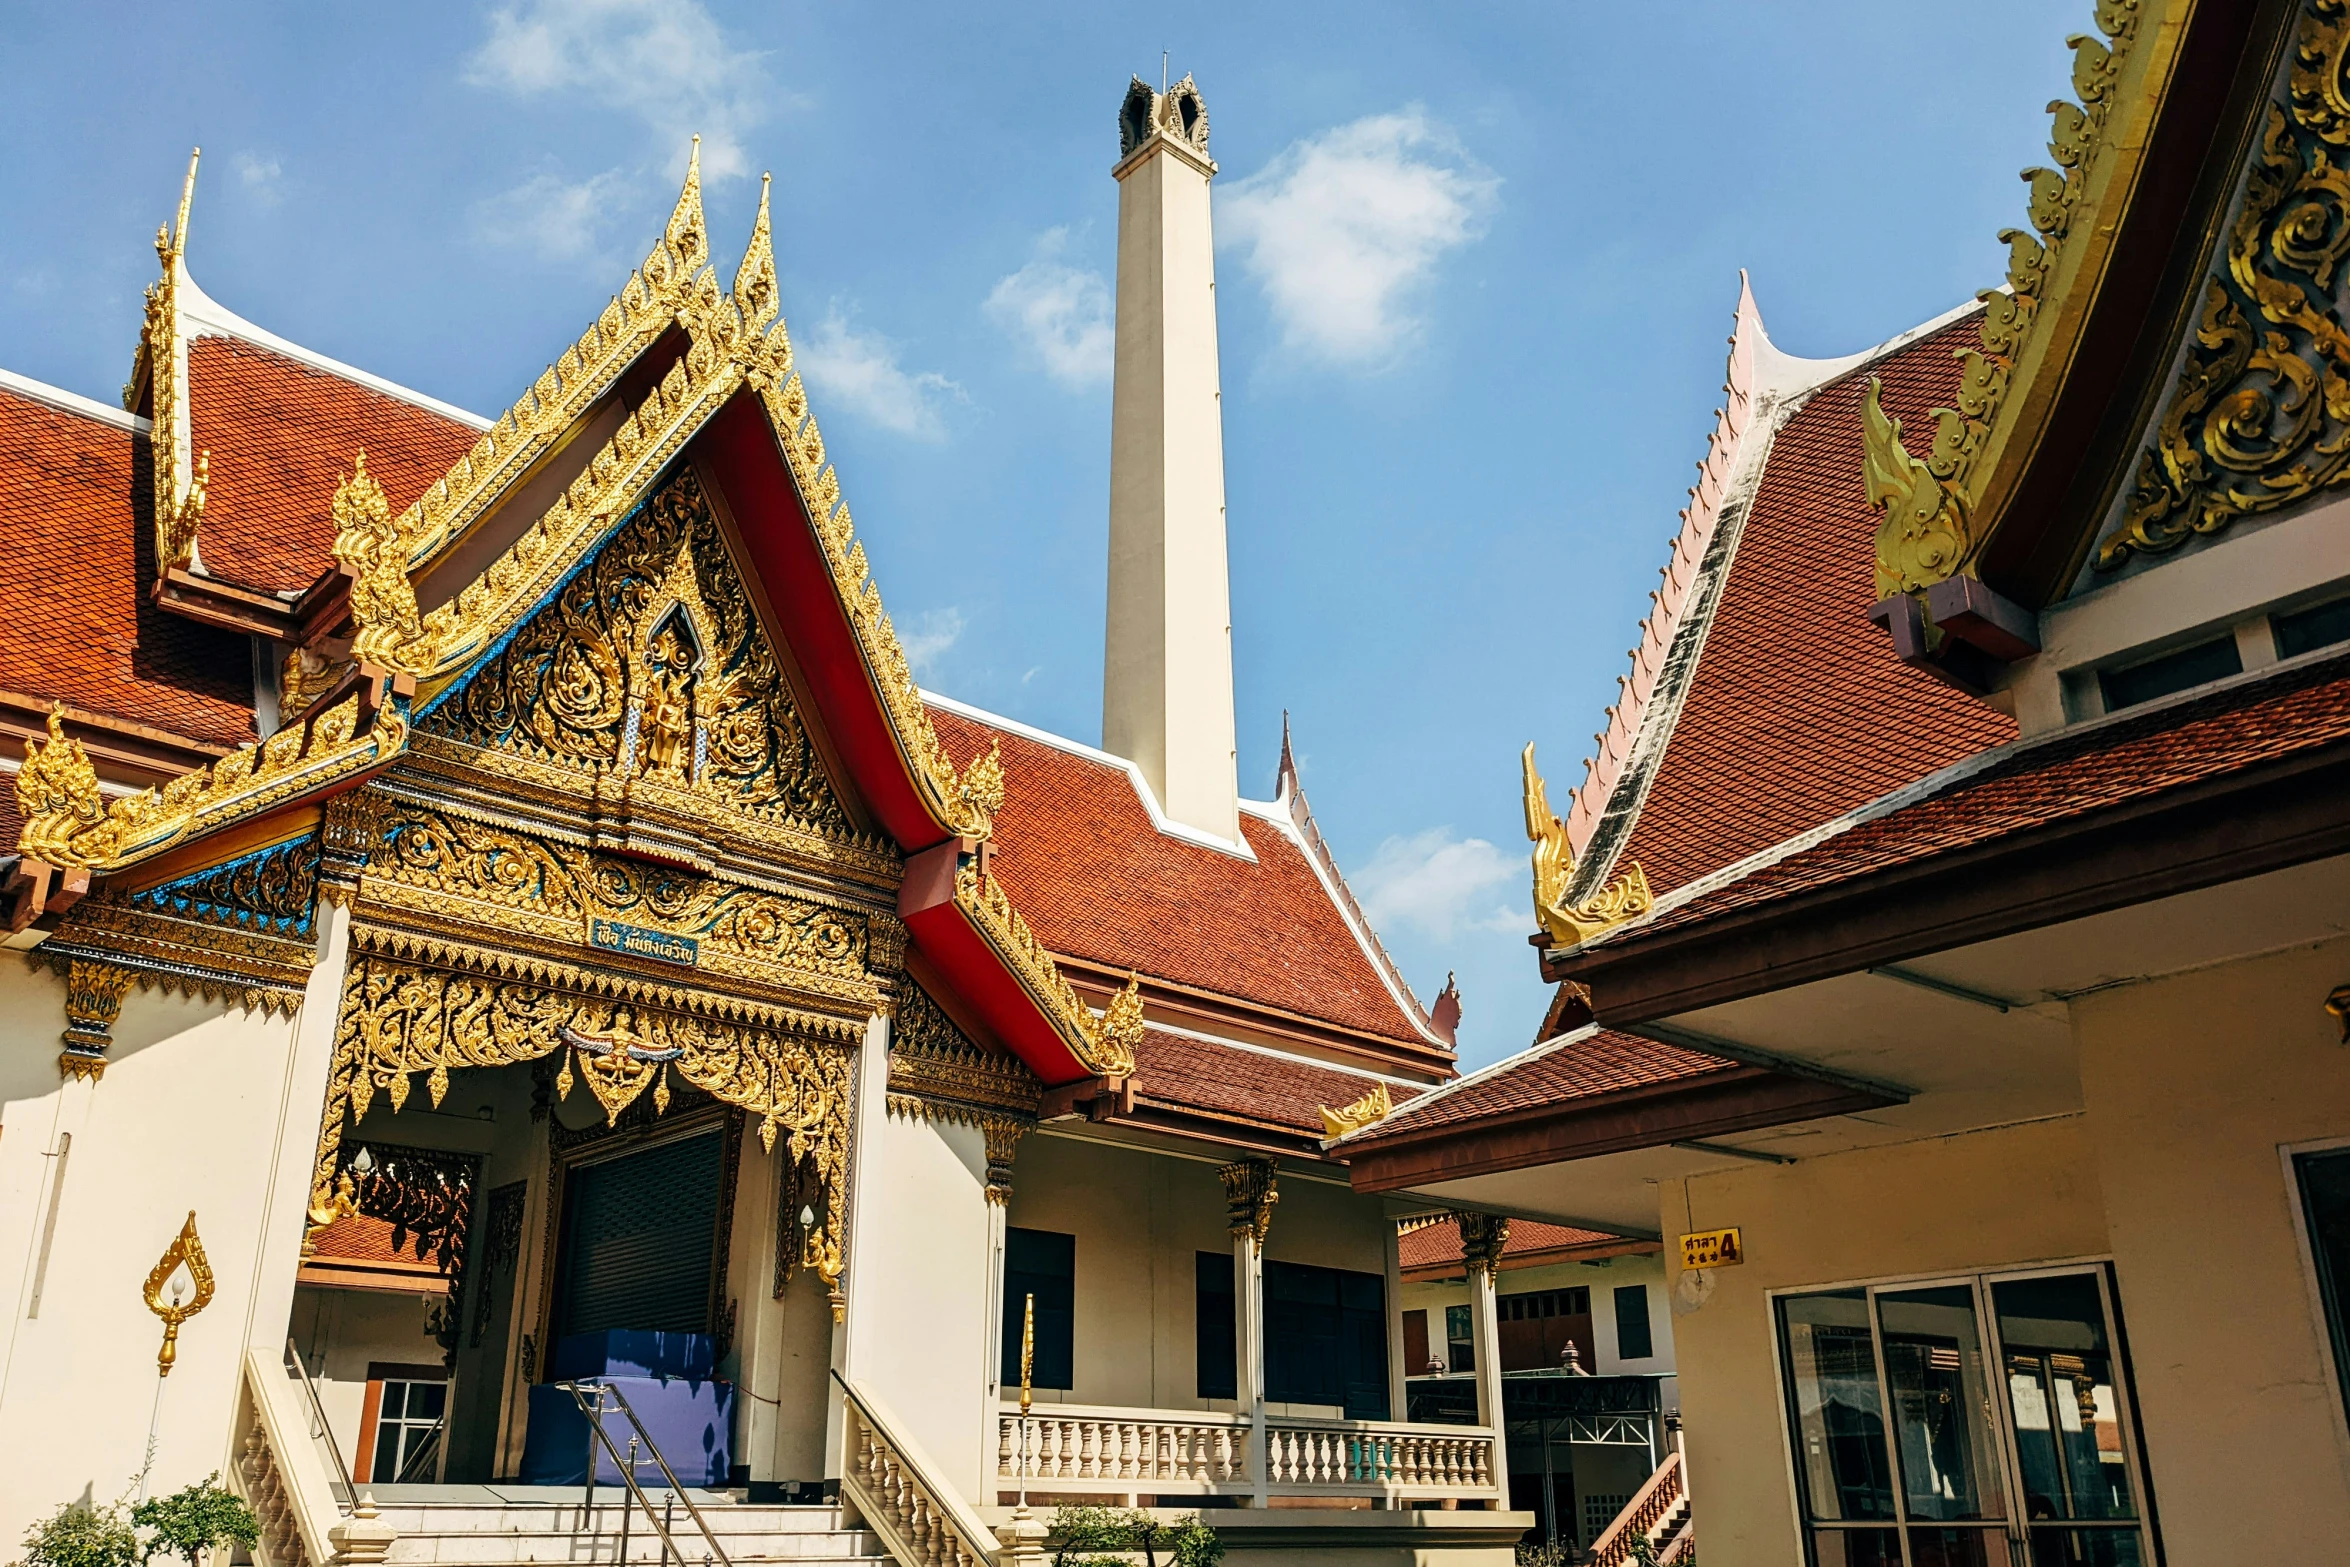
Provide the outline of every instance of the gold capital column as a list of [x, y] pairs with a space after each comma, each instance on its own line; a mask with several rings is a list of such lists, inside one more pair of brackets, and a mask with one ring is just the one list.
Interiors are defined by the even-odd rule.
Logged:
[[1495, 1292], [1496, 1275], [1508, 1235], [1508, 1218], [1484, 1213], [1455, 1212], [1455, 1219], [1461, 1240], [1471, 1298], [1473, 1349], [1479, 1424], [1499, 1433], [1504, 1417], [1502, 1370], [1500, 1360]]
[[77, 958], [69, 964], [65, 1005], [67, 1027], [61, 1037], [65, 1048], [58, 1059], [61, 1073], [69, 1077], [95, 1079], [102, 1076], [111, 1042], [111, 1030], [118, 1018], [133, 977], [130, 971], [110, 964]]
[[1269, 1493], [1269, 1465], [1265, 1403], [1265, 1360], [1262, 1273], [1262, 1249], [1277, 1198], [1276, 1166], [1266, 1159], [1244, 1159], [1218, 1168], [1226, 1194], [1228, 1223], [1234, 1250], [1236, 1396], [1251, 1422], [1249, 1472], [1255, 1506], [1267, 1506]]

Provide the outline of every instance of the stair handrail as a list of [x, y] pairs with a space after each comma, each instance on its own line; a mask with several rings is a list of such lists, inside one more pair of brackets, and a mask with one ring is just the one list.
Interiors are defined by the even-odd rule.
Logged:
[[295, 1339], [289, 1335], [285, 1348], [285, 1362], [302, 1389], [309, 1409], [313, 1440], [323, 1439], [330, 1460], [330, 1485], [339, 1511], [347, 1517], [353, 1513], [357, 1504], [354, 1475], [344, 1457]]
[[[681, 1567], [688, 1560], [645, 1493], [634, 1472], [639, 1460], [624, 1459], [602, 1423], [604, 1394], [619, 1400], [619, 1408], [660, 1469], [674, 1497], [682, 1502], [720, 1567], [733, 1567], [717, 1537], [618, 1388], [606, 1384], [566, 1381], [553, 1384], [569, 1393], [581, 1411], [596, 1440], [611, 1457], [630, 1496], [645, 1509], [650, 1524]], [[595, 1463], [591, 1451], [588, 1475], [589, 1495], [593, 1494]]]
[[[934, 1514], [965, 1558], [981, 1567], [993, 1567], [999, 1560], [1000, 1542], [959, 1491], [932, 1478], [938, 1470], [921, 1447], [904, 1433], [880, 1402], [834, 1369], [831, 1373], [853, 1418], [867, 1427], [896, 1458], [905, 1481]], [[942, 1558], [903, 1535], [901, 1521], [883, 1498], [871, 1495], [850, 1454], [844, 1454], [842, 1486], [857, 1501], [867, 1526], [879, 1535], [904, 1567], [934, 1567]], [[888, 1509], [893, 1516], [876, 1516]]]
[[[257, 1439], [257, 1454], [233, 1465], [234, 1487], [260, 1518], [264, 1533], [256, 1559], [274, 1567], [296, 1556], [310, 1563], [334, 1563], [345, 1554], [334, 1537], [346, 1527], [336, 1508], [333, 1493], [316, 1472], [324, 1466], [306, 1434], [297, 1446], [295, 1431], [308, 1414], [294, 1403], [283, 1367], [272, 1368], [263, 1349], [248, 1348], [245, 1366], [245, 1400], [251, 1412], [252, 1439]], [[291, 1548], [280, 1550], [281, 1539]]]
[[1682, 1496], [1682, 1453], [1674, 1451], [1662, 1462], [1582, 1558], [1586, 1567], [1619, 1567], [1630, 1558], [1633, 1535], [1645, 1538], [1658, 1520], [1665, 1516]]

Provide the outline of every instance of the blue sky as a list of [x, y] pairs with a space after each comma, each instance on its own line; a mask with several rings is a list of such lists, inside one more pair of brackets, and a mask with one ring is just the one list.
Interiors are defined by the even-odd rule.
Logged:
[[170, 213], [190, 145], [206, 148], [189, 260], [208, 293], [268, 329], [485, 415], [500, 411], [591, 318], [659, 229], [694, 131], [702, 133], [713, 239], [729, 273], [769, 169], [786, 312], [884, 595], [932, 687], [1087, 742], [1099, 736], [1117, 105], [1129, 73], [1194, 73], [1212, 116], [1242, 789], [1268, 796], [1286, 707], [1320, 824], [1423, 998], [1460, 971], [1471, 1064], [1529, 1043], [1544, 1001], [1531, 954], [1516, 750], [1537, 739], [1557, 799], [1578, 781], [1711, 428], [1739, 267], [1749, 268], [1773, 339], [1799, 355], [1849, 353], [1945, 310], [2001, 277], [2000, 229], [2023, 221], [2022, 167], [2045, 160], [2046, 102], [2068, 90], [2064, 35], [2090, 27], [2088, 0], [1597, 5], [814, 6], [695, 0], [529, 0], [501, 5], [39, 6], [4, 0], [0, 18], [0, 366], [110, 400], [128, 369], [156, 224]]

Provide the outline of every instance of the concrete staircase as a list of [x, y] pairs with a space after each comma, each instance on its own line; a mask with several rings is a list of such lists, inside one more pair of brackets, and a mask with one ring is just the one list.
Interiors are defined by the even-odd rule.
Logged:
[[[523, 1563], [575, 1564], [579, 1567], [623, 1567], [621, 1544], [624, 1491], [600, 1486], [591, 1510], [580, 1488], [505, 1486], [374, 1487], [378, 1520], [397, 1532], [384, 1559], [386, 1567], [448, 1563], [456, 1567], [500, 1567]], [[888, 1561], [877, 1535], [845, 1524], [838, 1506], [754, 1505], [736, 1501], [725, 1492], [692, 1491], [691, 1495], [728, 1559], [738, 1567], [800, 1562], [881, 1567]], [[630, 1502], [625, 1563], [658, 1567], [666, 1552], [642, 1507]], [[689, 1567], [716, 1560], [682, 1503], [671, 1509], [666, 1523]], [[651, 1490], [652, 1505], [660, 1510], [666, 1493]]]

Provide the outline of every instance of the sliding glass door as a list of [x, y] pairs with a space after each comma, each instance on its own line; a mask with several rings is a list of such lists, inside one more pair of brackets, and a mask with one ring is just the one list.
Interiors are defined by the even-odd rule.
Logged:
[[1814, 1567], [2147, 1567], [2154, 1559], [2142, 1519], [2131, 1434], [2118, 1375], [2110, 1286], [2102, 1268], [1865, 1287], [1780, 1297], [1776, 1309], [1796, 1468], [1796, 1487]]

